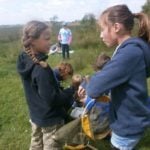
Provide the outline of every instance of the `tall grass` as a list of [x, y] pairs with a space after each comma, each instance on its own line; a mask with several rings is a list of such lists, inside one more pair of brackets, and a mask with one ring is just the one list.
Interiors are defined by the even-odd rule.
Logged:
[[[13, 30], [14, 26], [11, 30], [9, 28], [9, 34], [5, 29], [5, 32], [0, 31], [0, 38], [0, 98], [0, 150], [27, 150], [29, 146], [30, 140], [30, 134], [31, 130], [30, 128], [28, 110], [25, 99], [22, 85], [19, 77], [16, 71], [16, 61], [18, 54], [21, 49], [20, 34], [20, 27], [16, 32], [16, 29]], [[92, 65], [97, 55], [102, 52], [106, 52], [108, 55], [112, 55], [112, 49], [110, 50], [104, 46], [104, 45], [99, 39], [99, 32], [97, 28], [91, 28], [89, 29], [82, 26], [80, 27], [71, 27], [73, 34], [73, 38], [72, 49], [74, 49], [75, 53], [71, 55], [71, 59], [66, 61], [72, 64], [74, 69], [76, 73], [79, 73], [83, 75], [92, 74], [93, 72]], [[148, 130], [143, 138], [137, 147], [140, 150], [150, 150], [150, 144], [149, 140], [150, 136], [150, 131]], [[48, 60], [48, 62], [52, 68], [53, 68], [63, 61], [61, 55], [51, 55]], [[98, 141], [95, 143], [99, 148], [101, 150], [109, 150], [109, 141]], [[58, 26], [57, 29], [54, 29], [52, 35], [52, 43], [55, 43], [57, 40]], [[150, 79], [148, 82], [149, 90], [150, 94]], [[10, 38], [9, 36], [14, 34], [15, 35]], [[67, 81], [66, 86], [69, 84]], [[11, 35], [10, 30], [12, 33]]]

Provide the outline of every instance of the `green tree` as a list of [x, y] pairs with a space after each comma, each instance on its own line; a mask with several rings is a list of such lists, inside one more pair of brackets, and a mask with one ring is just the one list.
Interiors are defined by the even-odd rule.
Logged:
[[95, 26], [96, 24], [96, 19], [94, 15], [95, 14], [88, 13], [90, 14], [87, 14], [83, 17], [81, 21], [81, 25], [88, 26]]
[[146, 14], [150, 15], [150, 0], [146, 0], [148, 1], [144, 4], [143, 8], [143, 12], [148, 13]]

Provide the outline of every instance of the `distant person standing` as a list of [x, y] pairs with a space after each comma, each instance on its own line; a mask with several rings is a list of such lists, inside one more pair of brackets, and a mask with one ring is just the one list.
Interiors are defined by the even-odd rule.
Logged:
[[[69, 45], [71, 44], [72, 40], [72, 33], [70, 29], [68, 27], [67, 23], [63, 23], [63, 27], [61, 28], [59, 32], [58, 39], [60, 41], [62, 49], [62, 53], [63, 59], [68, 58], [70, 58], [69, 51]], [[67, 57], [66, 55], [67, 53]]]

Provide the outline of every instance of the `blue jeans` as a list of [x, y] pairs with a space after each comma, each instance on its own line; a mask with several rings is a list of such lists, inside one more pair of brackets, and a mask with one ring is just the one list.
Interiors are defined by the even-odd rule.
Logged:
[[137, 136], [130, 138], [126, 137], [122, 137], [117, 135], [113, 132], [112, 131], [111, 142], [112, 145], [120, 150], [133, 150], [135, 146], [136, 146], [140, 139], [141, 139], [142, 135], [141, 136]]

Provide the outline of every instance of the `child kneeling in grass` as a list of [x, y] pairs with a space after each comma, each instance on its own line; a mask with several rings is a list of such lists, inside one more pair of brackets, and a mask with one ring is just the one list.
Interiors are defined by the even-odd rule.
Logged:
[[[93, 99], [87, 96], [87, 99], [83, 99], [76, 102], [81, 102], [83, 107], [87, 107], [87, 110], [93, 112], [88, 116], [90, 116], [91, 124], [94, 128], [92, 129], [94, 133], [98, 135], [99, 133], [104, 135], [106, 135], [100, 138], [102, 138], [106, 137], [109, 133], [110, 132], [109, 127], [109, 120], [107, 116], [108, 116], [109, 110], [109, 102], [97, 102]], [[56, 132], [56, 136], [54, 135], [53, 137], [55, 141], [62, 144], [62, 146], [66, 143], [77, 144], [81, 143], [86, 144], [87, 140], [86, 136], [82, 134], [81, 130], [81, 125], [80, 116], [77, 117], [80, 117], [76, 119], [62, 127]], [[110, 59], [110, 57], [104, 54], [103, 54], [99, 56], [98, 57], [94, 66], [95, 71], [100, 71], [100, 70]], [[81, 75], [74, 75], [73, 78], [73, 83], [74, 87], [76, 84], [76, 90], [78, 90], [78, 87], [84, 85], [85, 87], [89, 79], [82, 78]], [[97, 124], [92, 123], [92, 119], [93, 121]], [[82, 114], [84, 112], [81, 112], [81, 116]], [[92, 107], [94, 107], [93, 111], [92, 108]], [[106, 134], [103, 133], [105, 132]], [[79, 136], [81, 135], [82, 137]], [[82, 81], [82, 85], [81, 83]]]

